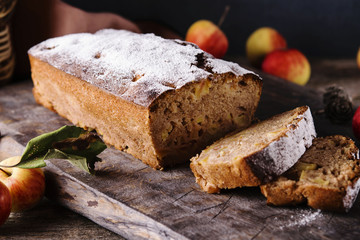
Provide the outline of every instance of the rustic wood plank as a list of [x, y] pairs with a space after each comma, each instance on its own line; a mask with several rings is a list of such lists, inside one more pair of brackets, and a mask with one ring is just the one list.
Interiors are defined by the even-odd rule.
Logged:
[[[134, 158], [110, 147], [100, 155], [104, 160], [96, 166], [96, 175], [92, 176], [84, 173], [64, 162], [52, 161], [47, 170], [47, 178], [53, 191], [48, 191], [49, 197], [78, 212], [107, 228], [129, 238], [144, 238], [156, 237], [164, 239], [181, 237], [195, 239], [231, 239], [236, 238], [255, 239], [286, 239], [290, 238], [297, 239], [360, 238], [360, 208], [358, 199], [349, 214], [334, 214], [310, 209], [306, 207], [288, 208], [267, 207], [265, 198], [261, 194], [258, 188], [246, 188], [229, 190], [213, 195], [201, 192], [187, 164], [165, 171], [155, 171]], [[35, 103], [32, 96], [30, 83], [20, 83], [0, 89], [0, 132], [10, 136], [20, 143], [25, 144], [29, 139], [42, 133], [51, 131], [69, 122]], [[321, 109], [321, 101], [317, 92], [290, 84], [279, 83], [278, 79], [265, 76], [263, 97], [257, 114], [262, 118], [305, 104], [309, 105], [313, 111]], [[333, 125], [322, 115], [314, 116], [317, 129], [320, 135], [338, 133], [352, 135], [348, 125]], [[109, 208], [116, 212], [119, 206], [147, 218], [159, 225], [136, 224], [136, 217], [126, 222], [126, 211], [113, 214]], [[107, 204], [104, 208], [106, 212], [101, 214], [102, 204]], [[106, 218], [110, 217], [120, 217], [116, 220]]]
[[118, 240], [124, 239], [117, 234], [116, 234], [96, 224], [53, 201], [44, 198], [36, 207], [25, 212], [19, 213], [12, 213], [6, 223], [0, 227], [0, 239], [13, 240], [26, 240], [30, 239], [45, 240], [54, 239], [58, 240], [67, 239], [95, 239]]

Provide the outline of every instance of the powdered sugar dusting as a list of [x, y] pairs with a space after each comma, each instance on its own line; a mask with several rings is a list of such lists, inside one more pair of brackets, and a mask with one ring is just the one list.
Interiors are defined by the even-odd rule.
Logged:
[[316, 137], [316, 133], [314, 124], [310, 109], [308, 106], [305, 111], [297, 116], [295, 120], [300, 119], [292, 129], [293, 122], [287, 128], [286, 135], [271, 143], [262, 151], [252, 157], [251, 159], [254, 165], [266, 173], [264, 177], [266, 181], [271, 180], [275, 176], [279, 176], [293, 166], [304, 153], [308, 147], [312, 145], [312, 140]]
[[166, 91], [180, 88], [190, 82], [206, 78], [215, 73], [220, 74], [230, 72], [240, 77], [251, 72], [242, 68], [237, 64], [217, 59], [201, 50], [194, 44], [178, 40], [169, 40], [150, 34], [138, 34], [123, 30], [103, 29], [94, 34], [84, 33], [72, 34], [47, 40], [35, 46], [29, 50], [29, 54], [67, 73], [82, 79], [125, 99], [143, 106], [149, 106], [154, 99]]
[[[321, 212], [321, 210], [300, 210], [299, 212], [293, 215], [291, 215], [287, 216], [286, 221], [280, 223], [278, 223], [282, 225], [278, 227], [282, 230], [285, 228], [298, 227], [305, 226], [312, 223], [314, 221], [318, 220], [318, 219], [323, 217], [323, 215]], [[280, 220], [276, 218], [275, 218], [275, 220]]]
[[354, 186], [348, 186], [346, 190], [346, 194], [344, 198], [343, 199], [343, 203], [345, 211], [348, 212], [353, 205], [356, 199], [360, 189], [360, 178], [358, 179], [357, 179], [353, 185]]
[[283, 173], [296, 163], [298, 160], [304, 153], [312, 144], [312, 140], [316, 137], [316, 133], [314, 124], [310, 109], [308, 106], [307, 110], [296, 118], [300, 120], [294, 129], [288, 126], [289, 130], [285, 136], [274, 142], [270, 144], [268, 149], [269, 155], [278, 160], [274, 162], [273, 170], [275, 175], [279, 175]]
[[[359, 178], [353, 182], [353, 185], [349, 185], [346, 190], [346, 194], [343, 199], [343, 203], [345, 211], [348, 212], [353, 205], [356, 199], [360, 189], [360, 178]], [[360, 159], [359, 152], [360, 152], [358, 149], [356, 153], [353, 153], [353, 157], [356, 159]]]

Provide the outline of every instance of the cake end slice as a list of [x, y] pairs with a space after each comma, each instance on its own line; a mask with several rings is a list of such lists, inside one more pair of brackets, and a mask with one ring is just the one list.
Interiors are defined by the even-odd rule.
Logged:
[[351, 208], [356, 198], [360, 188], [360, 168], [359, 151], [355, 144], [351, 139], [338, 135], [314, 139], [313, 144], [305, 153], [294, 166], [277, 179], [261, 186], [261, 190], [267, 199], [268, 205], [284, 206], [306, 204], [313, 208], [325, 210], [329, 211], [346, 212]]

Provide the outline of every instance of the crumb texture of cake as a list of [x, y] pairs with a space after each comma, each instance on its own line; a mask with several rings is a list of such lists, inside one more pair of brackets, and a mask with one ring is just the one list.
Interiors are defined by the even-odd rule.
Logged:
[[312, 144], [312, 140], [316, 135], [315, 129], [310, 109], [306, 106], [302, 106], [284, 113], [277, 115], [253, 125], [246, 129], [223, 138], [210, 145], [197, 156], [192, 158], [190, 166], [196, 178], [196, 181], [205, 192], [212, 193], [220, 192], [220, 189], [225, 189], [248, 186], [258, 186], [263, 183], [267, 182], [280, 175], [293, 166], [305, 151]]
[[201, 50], [194, 44], [178, 40], [167, 40], [152, 34], [137, 34], [122, 30], [105, 29], [93, 34], [86, 33], [72, 34], [47, 40], [33, 47], [28, 51], [34, 85], [33, 93], [37, 102], [65, 117], [74, 124], [86, 128], [94, 129], [103, 136], [105, 142], [129, 153], [156, 169], [187, 161], [206, 146], [229, 132], [246, 128], [251, 124], [262, 91], [262, 82], [258, 75], [242, 68], [238, 64], [215, 58]]
[[294, 166], [277, 179], [261, 186], [261, 191], [267, 199], [268, 205], [287, 206], [305, 204], [313, 208], [329, 211], [346, 212], [351, 208], [357, 197], [360, 187], [360, 168], [359, 151], [354, 142], [350, 139], [346, 137], [337, 135], [320, 138], [315, 138], [312, 145], [299, 160]]

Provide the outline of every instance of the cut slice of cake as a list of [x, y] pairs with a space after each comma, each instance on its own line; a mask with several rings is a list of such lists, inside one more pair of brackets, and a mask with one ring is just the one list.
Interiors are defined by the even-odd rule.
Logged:
[[241, 187], [246, 186], [256, 186], [269, 181], [275, 177], [280, 175], [293, 166], [305, 151], [307, 147], [311, 146], [312, 140], [316, 135], [315, 129], [310, 109], [306, 105], [275, 116], [267, 120], [257, 123], [242, 131], [221, 139], [208, 147], [198, 155], [192, 158], [190, 166], [196, 178], [196, 182], [200, 185], [203, 190], [209, 193], [219, 192], [220, 189]]
[[331, 211], [347, 211], [352, 207], [360, 188], [360, 168], [359, 151], [355, 144], [351, 139], [338, 135], [314, 139], [313, 144], [305, 153], [294, 166], [276, 180], [261, 186], [261, 191], [267, 198], [267, 203], [271, 205], [283, 206], [290, 205], [295, 205], [305, 203], [314, 208]]

